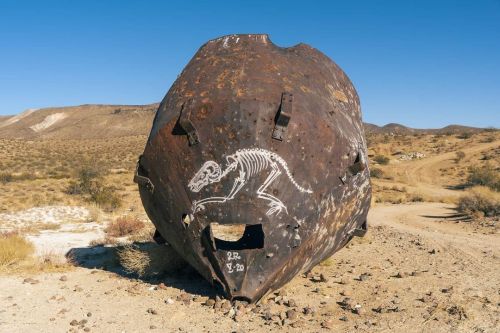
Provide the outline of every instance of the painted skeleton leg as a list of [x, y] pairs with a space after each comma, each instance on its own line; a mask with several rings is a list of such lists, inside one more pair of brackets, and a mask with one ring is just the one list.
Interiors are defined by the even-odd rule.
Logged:
[[266, 215], [271, 215], [275, 213], [279, 215], [283, 209], [287, 212], [287, 208], [279, 199], [269, 194], [264, 192], [270, 184], [281, 174], [281, 171], [276, 163], [271, 163], [272, 170], [263, 184], [261, 185], [257, 191], [258, 197], [266, 200], [270, 201], [269, 206], [271, 207], [266, 213]]
[[205, 204], [210, 203], [222, 203], [233, 199], [234, 197], [241, 189], [246, 183], [245, 178], [245, 172], [240, 171], [240, 175], [236, 178], [232, 188], [230, 192], [227, 196], [223, 197], [211, 197], [196, 201], [193, 202], [193, 213], [200, 211], [205, 209]]

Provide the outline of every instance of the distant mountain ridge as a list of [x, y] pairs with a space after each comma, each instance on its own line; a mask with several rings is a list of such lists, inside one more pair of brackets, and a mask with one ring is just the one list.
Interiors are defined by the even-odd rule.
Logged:
[[473, 133], [480, 132], [485, 130], [484, 128], [480, 128], [460, 125], [449, 125], [442, 128], [432, 129], [417, 129], [408, 127], [400, 124], [394, 123], [390, 123], [383, 126], [379, 126], [374, 124], [368, 123], [364, 123], [365, 132], [369, 134], [406, 134], [404, 135], [413, 134], [448, 134], [469, 133]]
[[[97, 139], [138, 135], [145, 135], [149, 133], [154, 116], [159, 104], [155, 103], [146, 105], [115, 105], [93, 104], [65, 107], [54, 107], [39, 109], [30, 109], [14, 116], [0, 116], [0, 138], [19, 139], [26, 139], [30, 140], [40, 138], [65, 139]], [[415, 129], [400, 124], [392, 123], [382, 126], [369, 123], [364, 123], [366, 134], [450, 134], [468, 132], [478, 132], [485, 129], [458, 125], [451, 125], [438, 129]]]

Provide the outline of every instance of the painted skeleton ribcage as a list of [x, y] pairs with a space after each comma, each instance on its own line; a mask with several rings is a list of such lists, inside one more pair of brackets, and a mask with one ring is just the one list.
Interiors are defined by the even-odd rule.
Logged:
[[254, 176], [259, 174], [263, 171], [268, 169], [276, 165], [276, 162], [273, 160], [274, 154], [266, 151], [256, 150], [244, 150], [237, 152], [230, 156], [233, 158], [239, 163], [245, 172], [245, 176], [246, 180], [247, 180]]

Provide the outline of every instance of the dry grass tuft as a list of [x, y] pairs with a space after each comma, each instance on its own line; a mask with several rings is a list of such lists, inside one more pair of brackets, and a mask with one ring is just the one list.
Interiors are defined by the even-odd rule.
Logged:
[[120, 250], [118, 250], [118, 255], [121, 266], [129, 273], [136, 274], [139, 276], [143, 276], [145, 273], [149, 265], [151, 260], [147, 252], [139, 249], [133, 245], [126, 245]]
[[104, 230], [109, 236], [114, 237], [120, 237], [132, 235], [137, 233], [141, 231], [145, 227], [145, 223], [136, 217], [128, 216], [123, 216], [118, 218], [113, 222], [110, 223]]
[[52, 272], [57, 272], [66, 271], [73, 267], [71, 259], [51, 252], [44, 253], [39, 256], [34, 256], [34, 245], [17, 232], [0, 233], [0, 273], [29, 273]]
[[34, 252], [34, 248], [33, 244], [17, 233], [11, 232], [0, 234], [0, 267], [11, 266], [19, 263], [25, 260], [31, 256]]
[[169, 246], [156, 244], [151, 242], [147, 243], [136, 243], [131, 245], [127, 245], [117, 251], [119, 262], [126, 272], [144, 277], [151, 277], [176, 272], [187, 265], [185, 261]]
[[458, 210], [464, 213], [477, 217], [487, 216], [488, 217], [495, 217], [500, 216], [500, 193], [493, 191], [486, 187], [482, 186], [476, 186], [469, 191], [469, 193], [461, 197], [458, 202]]

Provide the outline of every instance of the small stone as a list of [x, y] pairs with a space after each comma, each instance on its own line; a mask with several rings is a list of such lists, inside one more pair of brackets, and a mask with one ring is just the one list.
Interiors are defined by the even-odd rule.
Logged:
[[295, 320], [297, 317], [297, 312], [294, 310], [290, 310], [286, 311], [286, 317], [291, 320]]
[[357, 304], [356, 304], [353, 309], [352, 312], [358, 315], [360, 315], [364, 314], [364, 309], [362, 309], [361, 305]]
[[352, 296], [352, 293], [348, 290], [344, 290], [340, 292], [340, 295], [347, 297]]
[[358, 280], [361, 281], [365, 281], [369, 278], [369, 274], [367, 273], [363, 273], [359, 276]]
[[182, 302], [186, 305], [189, 305], [191, 301], [191, 295], [186, 293], [183, 293], [178, 296], [177, 297], [177, 301], [181, 301]]
[[289, 299], [286, 303], [287, 306], [290, 307], [296, 307], [297, 305], [294, 299]]
[[55, 321], [55, 318], [52, 317], [48, 320], [51, 321]]
[[166, 304], [174, 304], [175, 302], [173, 299], [169, 298], [168, 297], [165, 301]]
[[156, 310], [152, 308], [148, 308], [147, 312], [154, 315], [157, 315], [157, 311]]
[[85, 327], [83, 330], [86, 332], [90, 332], [92, 330], [88, 327]]
[[441, 289], [441, 292], [444, 293], [448, 293], [452, 291], [453, 289], [452, 285], [451, 287], [449, 287]]
[[71, 326], [75, 326], [79, 325], [79, 322], [77, 320], [73, 319], [70, 323]]
[[344, 277], [340, 279], [339, 283], [343, 285], [345, 285], [349, 284], [349, 280], [346, 278]]
[[158, 289], [166, 290], [167, 288], [166, 286], [163, 282], [157, 285]]
[[225, 300], [222, 302], [221, 309], [226, 310], [228, 310], [232, 308], [232, 306], [230, 302], [226, 300]]
[[194, 302], [200, 303], [204, 303], [207, 299], [207, 297], [197, 296], [196, 295], [193, 299]]
[[326, 278], [326, 277], [322, 272], [320, 275], [320, 282], [328, 282], [328, 278]]
[[431, 250], [427, 252], [432, 255], [436, 253], [436, 250], [434, 249]]
[[207, 299], [204, 304], [209, 307], [214, 307], [215, 304], [215, 300], [213, 299]]
[[284, 297], [282, 296], [287, 296], [288, 292], [284, 289], [280, 289], [282, 290], [279, 290], [278, 295]]
[[321, 327], [327, 329], [332, 329], [333, 327], [333, 321], [331, 320], [326, 320], [321, 323]]
[[343, 316], [338, 319], [341, 321], [347, 322], [348, 320], [349, 319], [345, 316]]
[[309, 307], [305, 307], [303, 308], [303, 312], [305, 315], [309, 315], [314, 314], [315, 310], [313, 308]]
[[38, 280], [31, 278], [27, 278], [23, 280], [23, 283], [36, 284], [40, 283], [39, 282]]
[[227, 314], [228, 314], [229, 317], [232, 318], [235, 316], [236, 312], [234, 309], [235, 308], [230, 308], [230, 309]]
[[263, 315], [263, 318], [268, 321], [272, 320], [273, 315], [272, 314], [270, 311], [265, 311]]
[[89, 311], [87, 314], [87, 317], [91, 317], [92, 315], [91, 311], [90, 313]]
[[304, 322], [302, 320], [298, 320], [296, 321], [291, 323], [290, 326], [294, 328], [298, 328], [304, 326]]
[[148, 328], [153, 329], [151, 330], [158, 328], [154, 325], [150, 325], [150, 327]]
[[67, 276], [66, 275], [62, 275], [59, 279], [59, 280], [64, 282], [67, 281]]

